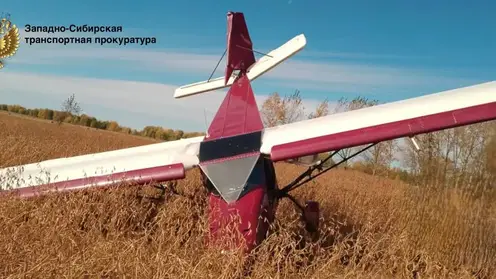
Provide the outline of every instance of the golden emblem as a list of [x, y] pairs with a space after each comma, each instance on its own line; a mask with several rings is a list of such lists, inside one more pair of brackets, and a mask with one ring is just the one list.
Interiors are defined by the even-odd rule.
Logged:
[[17, 51], [19, 47], [20, 41], [19, 31], [17, 27], [11, 23], [9, 16], [0, 18], [0, 69], [4, 67], [4, 62], [1, 60], [13, 56]]

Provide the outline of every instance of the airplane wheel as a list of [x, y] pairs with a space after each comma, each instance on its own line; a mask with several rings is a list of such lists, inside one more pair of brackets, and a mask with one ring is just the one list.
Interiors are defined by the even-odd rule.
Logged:
[[303, 216], [305, 223], [305, 227], [308, 232], [313, 233], [318, 233], [320, 212], [319, 203], [315, 201], [308, 201], [305, 203]]

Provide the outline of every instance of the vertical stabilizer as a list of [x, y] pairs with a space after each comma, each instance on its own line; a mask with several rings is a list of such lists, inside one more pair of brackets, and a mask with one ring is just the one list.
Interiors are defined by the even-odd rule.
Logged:
[[253, 51], [253, 47], [248, 30], [243, 13], [237, 12], [228, 12], [227, 17], [227, 62], [224, 80], [224, 84], [227, 84], [234, 70], [238, 70], [245, 73], [248, 68], [256, 62]]

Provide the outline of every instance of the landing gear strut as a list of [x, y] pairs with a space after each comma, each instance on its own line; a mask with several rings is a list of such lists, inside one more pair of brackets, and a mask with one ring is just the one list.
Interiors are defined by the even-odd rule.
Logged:
[[373, 143], [349, 156], [343, 157], [341, 161], [330, 166], [324, 168], [324, 164], [341, 150], [334, 151], [324, 159], [309, 167], [306, 171], [301, 174], [293, 181], [281, 189], [278, 189], [276, 193], [276, 199], [289, 198], [295, 205], [295, 206], [301, 210], [302, 217], [306, 230], [310, 233], [318, 233], [320, 212], [319, 203], [315, 201], [306, 201], [305, 206], [302, 206], [294, 197], [289, 194], [289, 192], [301, 186], [328, 171], [336, 167], [376, 145], [378, 143]]

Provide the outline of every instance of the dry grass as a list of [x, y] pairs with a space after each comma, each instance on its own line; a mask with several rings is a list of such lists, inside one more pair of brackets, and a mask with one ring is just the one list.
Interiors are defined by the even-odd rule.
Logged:
[[105, 131], [86, 127], [67, 124], [64, 123], [60, 126], [50, 121], [43, 120], [15, 114], [9, 114], [4, 112], [0, 112], [0, 145], [2, 149], [0, 153], [0, 168], [7, 166], [29, 163], [44, 160], [112, 150], [128, 147], [143, 145], [158, 142], [153, 139], [129, 135], [123, 135], [122, 133]]
[[[312, 242], [300, 226], [297, 212], [289, 201], [283, 200], [280, 205], [274, 232], [251, 256], [251, 266], [248, 271], [242, 267], [246, 261], [239, 253], [226, 255], [204, 246], [205, 220], [205, 193], [198, 183], [198, 172], [192, 171], [187, 179], [179, 182], [178, 187], [186, 196], [167, 196], [162, 202], [148, 197], [158, 195], [153, 188], [127, 186], [48, 196], [31, 200], [4, 198], [0, 200], [0, 277], [5, 278], [237, 278], [245, 277], [260, 278], [406, 278], [492, 278], [496, 273], [496, 205], [491, 192], [474, 199], [470, 191], [435, 187], [412, 187], [401, 182], [371, 176], [355, 171], [338, 169], [322, 176], [306, 187], [297, 190], [295, 194], [300, 200], [315, 199], [322, 203], [322, 224], [319, 239]], [[0, 114], [0, 167], [58, 157], [89, 153], [151, 143], [150, 139], [133, 137], [67, 125], [58, 125]], [[280, 185], [289, 182], [302, 168], [279, 163], [277, 169]]]

